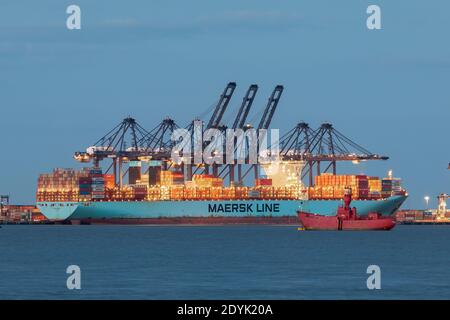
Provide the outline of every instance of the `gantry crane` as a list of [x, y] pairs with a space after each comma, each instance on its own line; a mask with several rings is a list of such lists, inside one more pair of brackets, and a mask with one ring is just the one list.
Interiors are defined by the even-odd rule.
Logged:
[[290, 161], [289, 157], [293, 157], [292, 161], [299, 156], [303, 156], [311, 154], [311, 146], [312, 140], [316, 133], [310, 127], [308, 123], [304, 122], [299, 122], [294, 128], [290, 130], [284, 135], [280, 139], [280, 155], [285, 159]]
[[[438, 208], [437, 212], [440, 218], [444, 218], [446, 213], [447, 213], [447, 204], [446, 202], [449, 197], [450, 199], [450, 195], [449, 195], [445, 193], [441, 193], [437, 198], [438, 198]], [[449, 162], [447, 169], [450, 170], [450, 164]]]
[[240, 129], [244, 128], [246, 120], [248, 116], [251, 107], [255, 98], [256, 94], [258, 90], [258, 85], [254, 84], [250, 85], [244, 97], [241, 105], [232, 126], [233, 129]]
[[220, 97], [219, 101], [216, 106], [212, 115], [207, 125], [206, 129], [216, 128], [217, 129], [221, 125], [221, 121], [229, 103], [234, 92], [236, 87], [236, 83], [234, 82], [229, 82]]
[[[234, 92], [236, 88], [236, 82], [229, 82], [225, 88], [220, 96], [219, 100], [215, 106], [212, 115], [209, 120], [207, 124], [203, 129], [203, 133], [204, 132], [209, 129], [219, 129], [224, 130], [225, 126], [221, 122], [224, 114], [229, 104]], [[198, 121], [202, 121], [198, 118], [195, 118], [186, 128], [191, 134], [191, 146], [195, 145], [199, 142], [192, 140], [195, 138], [194, 129], [194, 124]], [[192, 178], [193, 168], [195, 165], [193, 161], [191, 161], [191, 164], [187, 165], [187, 180], [190, 180]], [[207, 173], [209, 172], [209, 166], [204, 164], [204, 172]], [[217, 167], [213, 165], [213, 170], [217, 172]], [[206, 147], [202, 142], [202, 148]], [[184, 164], [180, 167], [184, 168]], [[199, 167], [197, 165], [196, 171]]]
[[264, 110], [263, 115], [261, 119], [257, 129], [268, 129], [271, 123], [272, 119], [277, 107], [283, 91], [284, 87], [281, 85], [277, 85], [274, 89], [269, 99], [265, 109]]
[[[232, 129], [244, 129], [248, 115], [259, 87], [255, 84], [249, 85], [249, 87], [244, 97], [235, 119], [232, 126]], [[229, 174], [230, 185], [233, 185], [234, 183], [235, 164], [229, 164], [224, 166], [219, 174], [223, 179]], [[240, 171], [242, 164], [237, 164]], [[238, 146], [235, 145], [234, 152], [236, 152]], [[225, 175], [226, 168], [228, 168], [228, 171]]]
[[[134, 160], [140, 157], [148, 155], [145, 149], [139, 146], [139, 142], [146, 136], [148, 136], [149, 132], [136, 122], [135, 118], [127, 117], [110, 131], [91, 146], [87, 148], [86, 152], [75, 152], [74, 157], [77, 161], [84, 162], [88, 162], [92, 161], [94, 167], [98, 167], [101, 161], [107, 158], [112, 159], [112, 163], [106, 172], [107, 172], [113, 167], [115, 182], [122, 186], [122, 181], [124, 174], [122, 171], [122, 166], [124, 161]], [[116, 178], [118, 175], [119, 181]]]
[[[236, 87], [236, 82], [229, 82], [223, 92], [215, 109], [205, 129], [205, 131], [209, 129], [219, 129], [225, 132], [226, 126], [221, 123], [224, 114], [228, 106]], [[219, 165], [215, 163], [212, 166], [214, 176], [218, 176], [218, 169]], [[209, 172], [209, 165], [205, 164], [204, 171], [207, 175]]]
[[307, 165], [303, 171], [302, 178], [309, 174], [309, 182], [312, 187], [313, 183], [313, 167], [316, 166], [317, 175], [321, 175], [321, 162], [330, 162], [323, 172], [326, 172], [331, 168], [334, 175], [336, 172], [336, 165], [337, 161], [357, 161], [355, 162], [370, 160], [387, 160], [389, 157], [374, 154], [345, 136], [333, 127], [331, 123], [324, 123], [316, 130], [311, 130], [306, 123], [299, 123], [296, 127], [291, 130], [280, 139], [281, 143], [281, 158], [284, 160], [297, 160], [304, 161]]
[[148, 134], [142, 138], [139, 142], [139, 144], [148, 154], [154, 158], [167, 158], [170, 153], [174, 143], [171, 139], [172, 133], [179, 127], [173, 119], [167, 117], [161, 121], [158, 125], [148, 132]]
[[442, 193], [437, 197], [438, 199], [438, 205], [437, 214], [438, 214], [440, 218], [444, 218], [446, 213], [447, 213], [447, 206], [446, 202], [449, 197], [450, 199], [450, 197], [448, 194]]
[[[266, 106], [263, 112], [263, 114], [257, 128], [258, 132], [262, 129], [267, 130], [270, 125], [284, 89], [283, 85], [277, 85], [272, 92], [269, 98]], [[243, 175], [239, 165], [238, 168], [238, 176], [239, 184], [242, 184], [244, 177], [249, 173], [252, 168], [254, 169], [254, 175], [255, 179], [258, 178], [259, 172], [259, 166], [253, 163]]]
[[[117, 176], [117, 164], [119, 168], [119, 185], [122, 185], [122, 163], [127, 161], [138, 160], [145, 158], [166, 161], [171, 160], [171, 152], [175, 142], [171, 140], [171, 136], [175, 129], [180, 128], [171, 118], [166, 118], [156, 127], [148, 131], [138, 124], [134, 118], [127, 117], [93, 145], [84, 152], [76, 152], [74, 158], [81, 162], [93, 162], [94, 166], [99, 166], [100, 161], [110, 157], [113, 161], [107, 172], [113, 167], [115, 176]], [[307, 164], [302, 173], [302, 178], [309, 174], [310, 185], [313, 185], [314, 165], [318, 175], [322, 173], [321, 162], [330, 162], [322, 172], [330, 170], [336, 175], [336, 161], [385, 160], [389, 157], [374, 154], [351, 140], [337, 130], [329, 123], [324, 123], [316, 130], [312, 130], [306, 122], [300, 122], [280, 139], [280, 159], [290, 161], [303, 161]], [[236, 87], [236, 83], [230, 82], [226, 86], [214, 108], [212, 115], [203, 131], [210, 129], [226, 130], [226, 126], [222, 124], [222, 120]], [[246, 130], [252, 127], [245, 123], [259, 87], [253, 83], [247, 90], [231, 128]], [[256, 129], [268, 129], [273, 117], [284, 89], [282, 85], [277, 85], [270, 96], [264, 109], [259, 123]], [[224, 166], [219, 175], [218, 169], [219, 165], [213, 164], [213, 173], [217, 176], [229, 175], [230, 184], [234, 184], [235, 164]], [[242, 165], [238, 164], [238, 180], [240, 184], [253, 167], [256, 179], [258, 176], [258, 165], [252, 164], [244, 174], [242, 174]], [[192, 162], [186, 166], [188, 171], [187, 176], [188, 181], [192, 178], [192, 168], [196, 165]], [[191, 139], [193, 139], [194, 121], [186, 127], [191, 133]], [[206, 174], [209, 170], [209, 165], [201, 164], [197, 168], [204, 167]], [[184, 171], [185, 163], [179, 166]], [[202, 152], [206, 146], [202, 141]], [[248, 162], [248, 149], [247, 151], [246, 162]], [[239, 146], [235, 146], [235, 153]], [[195, 141], [191, 146], [195, 145]]]

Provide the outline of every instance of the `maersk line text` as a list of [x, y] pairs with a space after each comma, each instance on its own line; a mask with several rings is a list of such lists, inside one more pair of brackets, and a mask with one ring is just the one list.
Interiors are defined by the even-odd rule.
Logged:
[[239, 204], [235, 203], [228, 203], [226, 204], [208, 204], [208, 212], [213, 213], [234, 213], [257, 212], [271, 212], [276, 213], [280, 212], [280, 207], [279, 203], [262, 203], [258, 204], [250, 203], [243, 203]]

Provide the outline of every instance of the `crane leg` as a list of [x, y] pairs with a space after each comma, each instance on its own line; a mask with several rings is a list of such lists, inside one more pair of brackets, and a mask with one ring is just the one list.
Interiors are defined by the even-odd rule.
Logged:
[[119, 190], [121, 190], [123, 185], [123, 177], [122, 166], [123, 162], [122, 158], [119, 158]]
[[214, 177], [218, 177], [218, 173], [219, 165], [214, 163], [212, 166], [213, 174]]
[[117, 158], [114, 158], [113, 161], [113, 169], [114, 181], [114, 185], [117, 186]]
[[192, 176], [193, 168], [192, 164], [188, 164], [187, 167], [187, 180], [190, 181], [192, 180]]
[[238, 184], [241, 185], [242, 183], [242, 165], [240, 164], [238, 164]]
[[235, 180], [234, 176], [235, 166], [234, 164], [231, 164], [228, 166], [229, 170], [229, 174], [230, 186], [234, 186], [234, 178]]

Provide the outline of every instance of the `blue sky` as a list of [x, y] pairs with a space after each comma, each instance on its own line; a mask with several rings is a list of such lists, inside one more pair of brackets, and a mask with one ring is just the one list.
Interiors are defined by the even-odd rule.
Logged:
[[[391, 156], [388, 162], [372, 162], [344, 170], [382, 176], [389, 169], [402, 178], [410, 193], [406, 207], [424, 207], [424, 194], [434, 196], [441, 192], [449, 192], [450, 170], [445, 170], [450, 158], [448, 142], [448, 126], [450, 115], [450, 44], [448, 40], [450, 1], [266, 1], [262, 0], [228, 1], [124, 1], [75, 0], [7, 1], [0, 2], [0, 133], [2, 140], [0, 163], [0, 193], [10, 193], [14, 203], [33, 203], [37, 175], [57, 167], [77, 167], [71, 155], [93, 143], [124, 117], [131, 115], [147, 128], [153, 128], [164, 116], [170, 116], [183, 125], [213, 104], [227, 82], [236, 80], [238, 87], [229, 109], [235, 109], [249, 84], [256, 83], [261, 86], [252, 112], [260, 111], [274, 86], [281, 83], [286, 87], [271, 126], [286, 131], [302, 119], [315, 127], [328, 120], [342, 132], [373, 152]], [[382, 11], [382, 31], [369, 31], [366, 27], [366, 9], [369, 4], [379, 4]], [[82, 29], [74, 32], [66, 29], [66, 6], [78, 4], [82, 11]], [[233, 118], [229, 112], [224, 118]]]

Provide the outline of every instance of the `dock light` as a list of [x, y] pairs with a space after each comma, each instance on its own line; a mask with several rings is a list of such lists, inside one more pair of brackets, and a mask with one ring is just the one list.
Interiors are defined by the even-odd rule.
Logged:
[[426, 203], [427, 208], [428, 210], [428, 206], [430, 198], [429, 196], [425, 196], [424, 199]]

